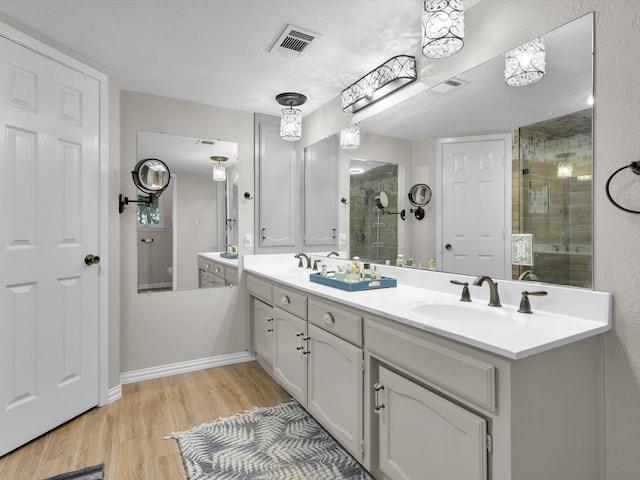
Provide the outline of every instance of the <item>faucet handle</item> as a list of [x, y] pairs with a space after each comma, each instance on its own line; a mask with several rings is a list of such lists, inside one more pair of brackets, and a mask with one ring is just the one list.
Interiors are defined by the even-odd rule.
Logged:
[[318, 262], [322, 261], [318, 259], [317, 259], [315, 260], [314, 261], [313, 266], [313, 270], [316, 271], [318, 270]]
[[460, 301], [465, 302], [472, 302], [471, 298], [470, 293], [468, 286], [468, 282], [462, 282], [455, 280], [450, 280], [451, 285], [452, 284], [459, 285], [463, 286], [462, 293], [460, 300]]
[[531, 295], [534, 296], [546, 296], [548, 293], [545, 291], [535, 291], [531, 292], [527, 291], [523, 291], [521, 300], [520, 305], [518, 311], [520, 313], [525, 313], [530, 314], [534, 312], [532, 312], [530, 302], [528, 297]]

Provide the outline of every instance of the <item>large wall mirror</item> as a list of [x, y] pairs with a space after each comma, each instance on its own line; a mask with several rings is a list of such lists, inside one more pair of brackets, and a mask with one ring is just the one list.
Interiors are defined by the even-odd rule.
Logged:
[[[589, 14], [543, 35], [546, 48], [546, 74], [539, 82], [519, 88], [505, 85], [505, 56], [501, 55], [361, 122], [361, 150], [351, 150], [351, 156], [392, 164], [406, 165], [408, 186], [399, 188], [397, 210], [412, 208], [407, 195], [412, 184], [428, 184], [433, 191], [433, 200], [426, 206], [423, 220], [409, 214], [398, 230], [398, 252], [427, 268], [430, 257], [436, 259], [436, 270], [473, 274], [490, 274], [498, 278], [525, 278], [550, 283], [592, 288], [592, 161], [593, 15]], [[464, 190], [460, 179], [447, 179], [447, 160], [462, 168], [467, 149], [455, 150], [451, 139], [461, 139], [459, 143], [494, 142], [497, 149], [492, 155], [500, 158], [498, 180], [491, 180], [499, 187], [476, 186], [474, 190]], [[500, 237], [499, 248], [478, 265], [457, 262], [468, 253], [460, 252], [455, 241], [467, 236], [467, 227], [473, 224], [480, 230], [477, 238]], [[350, 251], [361, 251], [360, 218], [352, 213], [349, 224], [351, 243], [355, 237], [359, 245], [350, 244]], [[513, 242], [515, 238], [520, 253], [530, 248], [531, 257], [514, 261]], [[366, 191], [356, 185], [352, 196]], [[383, 146], [390, 143], [396, 146], [393, 153]]]
[[[137, 132], [137, 159], [158, 158], [167, 164], [171, 173], [171, 184], [152, 205], [137, 204], [138, 246], [138, 292], [145, 292], [195, 289], [199, 287], [199, 278], [197, 262], [198, 253], [222, 252], [228, 244], [237, 245], [237, 163], [238, 145], [232, 142], [149, 132]], [[224, 165], [226, 179], [214, 181], [214, 165]]]

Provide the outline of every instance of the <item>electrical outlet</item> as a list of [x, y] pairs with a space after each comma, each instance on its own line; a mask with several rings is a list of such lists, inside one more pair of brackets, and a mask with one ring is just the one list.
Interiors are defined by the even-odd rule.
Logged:
[[250, 233], [245, 233], [244, 236], [244, 246], [245, 248], [249, 248], [253, 247], [253, 235]]

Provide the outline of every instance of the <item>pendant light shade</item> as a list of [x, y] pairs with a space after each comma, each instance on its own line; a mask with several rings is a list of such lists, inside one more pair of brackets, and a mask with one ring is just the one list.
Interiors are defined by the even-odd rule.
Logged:
[[464, 9], [463, 0], [424, 0], [422, 18], [422, 32], [423, 36], [422, 47], [422, 51], [424, 56], [437, 59], [449, 57], [462, 49], [464, 45]]
[[228, 157], [218, 156], [212, 156], [211, 158], [214, 162], [218, 162], [213, 165], [213, 180], [220, 182], [226, 181], [226, 169], [222, 162], [228, 161]]
[[545, 73], [546, 56], [544, 40], [543, 37], [539, 37], [516, 48], [506, 53], [505, 58], [505, 81], [508, 86], [524, 86], [532, 84], [542, 79]]
[[287, 92], [289, 93], [282, 93], [276, 96], [276, 101], [280, 104], [289, 107], [282, 109], [280, 127], [280, 136], [282, 140], [289, 141], [297, 141], [301, 139], [302, 129], [302, 110], [293, 107], [302, 105], [306, 102], [307, 97], [299, 93]]
[[340, 135], [340, 147], [346, 149], [355, 149], [359, 148], [360, 144], [360, 128], [358, 124], [345, 128], [341, 130]]

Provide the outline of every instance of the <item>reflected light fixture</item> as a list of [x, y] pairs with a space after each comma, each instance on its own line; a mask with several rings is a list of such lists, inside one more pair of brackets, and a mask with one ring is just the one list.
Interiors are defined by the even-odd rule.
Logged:
[[573, 176], [573, 170], [574, 164], [566, 159], [577, 155], [571, 151], [566, 153], [561, 153], [556, 155], [556, 158], [561, 159], [561, 161], [558, 161], [557, 168], [557, 178], [569, 178]]
[[360, 144], [360, 129], [359, 124], [344, 128], [340, 132], [340, 147], [344, 149], [355, 149], [359, 148]]
[[542, 79], [545, 73], [546, 54], [544, 40], [542, 36], [535, 39], [507, 52], [505, 56], [505, 81], [508, 86], [524, 86], [532, 84]]
[[289, 107], [282, 109], [280, 129], [280, 136], [282, 140], [289, 141], [297, 141], [301, 139], [302, 125], [302, 110], [293, 107], [300, 106], [306, 102], [307, 98], [305, 95], [293, 92], [287, 92], [276, 95], [276, 100], [280, 105]]
[[417, 74], [415, 57], [406, 55], [398, 55], [388, 60], [364, 76], [341, 92], [342, 100], [342, 109], [346, 112], [356, 112], [390, 94], [404, 86], [417, 80]]
[[223, 163], [228, 160], [228, 157], [220, 156], [211, 156], [210, 159], [218, 163], [214, 163], [213, 168], [213, 180], [220, 182], [226, 181], [226, 169]]
[[464, 9], [463, 0], [424, 0], [422, 16], [422, 52], [425, 57], [438, 59], [449, 57], [460, 51], [464, 45]]

